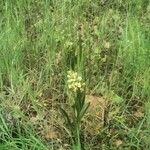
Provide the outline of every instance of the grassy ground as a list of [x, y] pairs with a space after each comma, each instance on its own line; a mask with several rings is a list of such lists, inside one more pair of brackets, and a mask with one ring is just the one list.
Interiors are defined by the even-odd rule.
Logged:
[[97, 124], [93, 121], [85, 125], [83, 121], [83, 128], [81, 138], [83, 149], [88, 150], [150, 150], [150, 57], [150, 2], [147, 0], [81, 0], [46, 0], [42, 1], [34, 0], [24, 0], [20, 1], [16, 0], [1, 0], [0, 3], [0, 150], [59, 150], [65, 150], [70, 149], [71, 142], [69, 136], [66, 131], [63, 120], [58, 107], [62, 106], [69, 110], [69, 104], [67, 100], [67, 94], [66, 75], [68, 70], [73, 69], [80, 73], [86, 82], [86, 94], [91, 96], [94, 100], [98, 97], [105, 100], [107, 106], [103, 112], [104, 120], [100, 119], [105, 123], [97, 130], [91, 131], [88, 127], [93, 125], [95, 130]]

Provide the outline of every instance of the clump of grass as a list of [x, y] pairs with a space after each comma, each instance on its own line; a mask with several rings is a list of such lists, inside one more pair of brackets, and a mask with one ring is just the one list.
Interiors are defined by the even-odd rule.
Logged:
[[[68, 102], [68, 98], [72, 98], [66, 110], [72, 108], [74, 116], [70, 122], [74, 124], [76, 130], [81, 131], [79, 117], [84, 106], [85, 94], [105, 97], [108, 102], [108, 108], [105, 109], [104, 121], [105, 123], [102, 129], [94, 137], [85, 132], [79, 139], [79, 134], [70, 132], [74, 144], [84, 143], [84, 149], [149, 149], [150, 145], [149, 140], [149, 126], [150, 80], [149, 75], [150, 61], [150, 39], [149, 20], [150, 4], [148, 0], [137, 0], [129, 1], [115, 0], [109, 1], [73, 0], [33, 1], [35, 0], [19, 1], [2, 0], [0, 4], [0, 88], [0, 115], [0, 149], [57, 149], [64, 146], [62, 145], [67, 141], [69, 146], [72, 143], [66, 140], [65, 136], [61, 135], [61, 142], [57, 144], [57, 148], [50, 142], [54, 140], [52, 137], [49, 141], [45, 141], [44, 135], [39, 137], [32, 126], [33, 132], [28, 125], [32, 117], [42, 116], [43, 122], [38, 122], [39, 127], [44, 122], [48, 129], [50, 125], [56, 128], [61, 128], [61, 126], [57, 127], [56, 119], [61, 119], [59, 115], [57, 106], [63, 105]], [[83, 85], [77, 82], [75, 86], [73, 81], [69, 81], [70, 85], [70, 91], [73, 87], [75, 93], [70, 95], [67, 86], [67, 70], [74, 70], [86, 83], [86, 92], [78, 89]], [[13, 129], [10, 125], [7, 113], [11, 115], [13, 119], [12, 123], [16, 123]], [[50, 113], [55, 109], [55, 117]], [[83, 136], [92, 138], [85, 140]], [[6, 107], [7, 111], [2, 110]], [[15, 132], [15, 136], [11, 133]]]

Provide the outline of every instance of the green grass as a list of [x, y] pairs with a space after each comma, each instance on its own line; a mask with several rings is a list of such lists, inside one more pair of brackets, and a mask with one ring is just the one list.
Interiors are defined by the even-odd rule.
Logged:
[[[0, 5], [0, 149], [5, 150], [25, 150], [29, 149], [34, 150], [58, 149], [61, 147], [65, 149], [70, 148], [71, 143], [69, 137], [64, 128], [63, 121], [60, 117], [58, 106], [65, 106], [69, 110], [69, 105], [67, 101], [67, 92], [66, 75], [68, 70], [73, 69], [82, 75], [86, 83], [87, 90], [87, 94], [106, 98], [109, 104], [106, 110], [105, 125], [96, 135], [92, 136], [85, 132], [82, 141], [85, 150], [91, 149], [96, 150], [102, 149], [106, 150], [121, 149], [130, 150], [150, 149], [150, 122], [150, 76], [150, 10], [150, 4], [148, 0], [113, 0], [109, 1], [89, 0], [44, 0], [46, 1], [24, 0], [20, 1], [14, 0], [1, 0]], [[55, 128], [59, 134], [57, 138], [46, 138], [50, 127]], [[119, 139], [122, 143], [117, 147], [116, 143]]]

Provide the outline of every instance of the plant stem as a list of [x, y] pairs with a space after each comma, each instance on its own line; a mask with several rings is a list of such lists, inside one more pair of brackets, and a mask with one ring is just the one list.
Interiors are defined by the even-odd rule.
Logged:
[[73, 145], [73, 150], [81, 150], [80, 136], [80, 127], [79, 123], [77, 123], [76, 130], [76, 135], [77, 139], [75, 145]]

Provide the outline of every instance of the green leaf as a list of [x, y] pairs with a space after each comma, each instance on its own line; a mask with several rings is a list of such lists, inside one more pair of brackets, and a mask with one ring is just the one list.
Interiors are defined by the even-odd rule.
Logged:
[[79, 120], [80, 122], [82, 118], [86, 112], [90, 105], [90, 103], [88, 103], [84, 104], [84, 105], [79, 115], [78, 121]]
[[60, 107], [60, 110], [64, 118], [67, 123], [67, 124], [71, 130], [72, 125], [71, 121], [67, 113], [64, 109]]
[[78, 112], [80, 112], [84, 104], [85, 100], [85, 93], [82, 93], [79, 89], [77, 92], [77, 97], [76, 95], [75, 102], [77, 104], [75, 104], [77, 108]]

